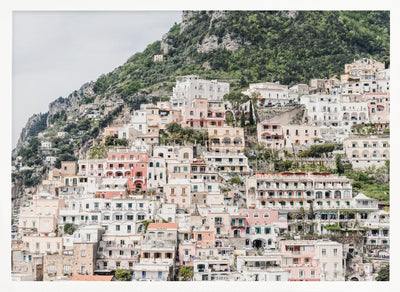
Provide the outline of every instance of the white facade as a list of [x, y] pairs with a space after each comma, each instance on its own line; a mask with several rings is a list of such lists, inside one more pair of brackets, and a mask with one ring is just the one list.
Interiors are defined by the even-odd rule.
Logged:
[[320, 241], [315, 243], [316, 249], [316, 255], [319, 259], [320, 277], [320, 281], [344, 281], [343, 268], [343, 245], [339, 243], [335, 242], [326, 242]]
[[205, 80], [201, 79], [197, 76], [191, 75], [187, 75], [189, 76], [184, 76], [177, 79], [176, 85], [173, 89], [173, 96], [171, 100], [173, 109], [181, 109], [188, 106], [192, 104], [192, 100], [196, 98], [206, 98], [209, 100], [222, 100], [223, 96], [229, 93], [229, 83], [225, 82], [219, 82], [216, 80]]
[[147, 113], [146, 109], [142, 109], [140, 110], [136, 110], [132, 115], [131, 120], [130, 127], [143, 134], [146, 134], [147, 132]]
[[285, 105], [291, 101], [295, 101], [293, 100], [298, 97], [296, 96], [290, 99], [289, 94], [289, 89], [288, 85], [282, 85], [278, 83], [267, 82], [265, 83], [259, 83], [249, 84], [249, 89], [244, 94], [250, 95], [254, 93], [258, 94], [257, 102], [259, 106], [275, 105], [279, 105], [281, 106]]
[[357, 137], [350, 137], [344, 141], [343, 145], [346, 157], [352, 164], [354, 168], [366, 168], [370, 166], [374, 165], [378, 167], [385, 165], [385, 161], [390, 159], [390, 139], [388, 136], [387, 138], [374, 136], [361, 136]]

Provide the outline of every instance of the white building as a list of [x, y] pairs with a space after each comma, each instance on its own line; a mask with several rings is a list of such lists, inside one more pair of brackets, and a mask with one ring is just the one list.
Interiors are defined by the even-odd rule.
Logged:
[[289, 89], [288, 85], [282, 85], [278, 83], [266, 82], [264, 83], [257, 83], [249, 84], [249, 89], [243, 94], [251, 95], [255, 92], [258, 96], [257, 102], [259, 106], [269, 106], [276, 105], [281, 106], [285, 105], [290, 102], [292, 103], [297, 96], [290, 99], [289, 94]]
[[143, 133], [141, 134], [146, 134], [147, 132], [147, 113], [146, 109], [143, 109], [134, 111], [131, 117], [130, 128], [132, 128], [139, 132]]
[[237, 268], [238, 272], [242, 273], [246, 281], [288, 281], [289, 277], [289, 271], [285, 270], [281, 268], [282, 254], [279, 252], [270, 252], [260, 256], [237, 256]]
[[223, 96], [229, 93], [229, 82], [219, 82], [216, 80], [205, 80], [201, 79], [197, 76], [193, 75], [189, 75], [187, 76], [177, 77], [176, 85], [173, 89], [173, 96], [171, 100], [173, 109], [181, 109], [188, 106], [192, 104], [193, 99], [198, 98], [206, 98], [209, 100], [222, 100]]
[[316, 251], [316, 257], [319, 258], [320, 278], [321, 281], [344, 281], [343, 258], [343, 245], [337, 242], [327, 241], [319, 241], [315, 243]]
[[347, 158], [352, 164], [353, 168], [366, 168], [370, 166], [374, 165], [378, 167], [385, 165], [385, 161], [390, 159], [390, 137], [366, 136], [353, 136], [355, 137], [350, 137], [343, 142], [343, 147]]

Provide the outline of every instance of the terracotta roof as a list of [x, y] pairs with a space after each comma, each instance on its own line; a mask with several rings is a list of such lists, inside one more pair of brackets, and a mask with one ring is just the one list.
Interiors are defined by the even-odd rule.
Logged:
[[148, 226], [148, 228], [178, 228], [178, 223], [150, 223]]
[[71, 281], [111, 281], [114, 276], [112, 275], [83, 275], [75, 274], [76, 275], [72, 275], [70, 278]]

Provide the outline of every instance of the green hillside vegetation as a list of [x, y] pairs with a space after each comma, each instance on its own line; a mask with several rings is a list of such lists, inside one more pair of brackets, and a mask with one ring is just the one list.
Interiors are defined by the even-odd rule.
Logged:
[[[230, 80], [233, 88], [246, 87], [250, 82], [271, 81], [279, 81], [283, 84], [308, 83], [311, 78], [322, 78], [341, 73], [345, 63], [352, 62], [354, 58], [371, 57], [380, 61], [389, 62], [389, 12], [377, 11], [299, 11], [295, 17], [289, 17], [286, 12], [266, 11], [228, 11], [224, 17], [215, 19], [210, 27], [211, 14], [203, 11], [195, 14], [181, 34], [180, 31], [181, 24], [174, 25], [168, 34], [167, 42], [171, 47], [163, 62], [153, 62], [153, 55], [162, 53], [159, 40], [153, 43], [142, 52], [135, 54], [124, 64], [111, 73], [101, 76], [97, 81], [94, 88], [97, 93], [104, 94], [108, 92], [120, 94], [123, 98], [136, 93], [141, 89], [162, 82], [166, 83], [167, 88], [171, 88], [175, 80], [175, 76], [190, 74], [197, 74], [204, 78], [216, 78]], [[206, 53], [197, 53], [197, 45], [210, 35], [216, 35], [220, 44], [224, 36], [230, 35], [232, 39], [239, 39], [242, 47], [235, 52], [219, 49]], [[211, 68], [205, 68], [207, 63]]]
[[352, 185], [353, 191], [358, 192], [364, 193], [366, 196], [377, 199], [383, 202], [389, 203], [390, 199], [390, 162], [391, 161], [387, 160], [384, 166], [378, 168], [374, 167], [370, 167], [364, 171], [357, 170], [353, 170], [345, 172], [345, 176], [349, 178], [353, 179]]

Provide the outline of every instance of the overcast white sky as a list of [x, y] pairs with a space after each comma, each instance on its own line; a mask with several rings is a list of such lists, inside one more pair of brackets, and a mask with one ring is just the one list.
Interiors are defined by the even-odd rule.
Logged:
[[95, 80], [103, 73], [107, 73], [122, 64], [132, 55], [143, 50], [148, 44], [161, 39], [173, 24], [181, 22], [181, 11], [176, 11], [88, 12], [60, 11], [56, 12], [26, 11], [13, 12], [13, 52], [12, 64], [13, 68], [12, 127], [12, 146], [15, 146], [21, 131], [30, 116], [35, 113], [48, 112], [48, 104], [60, 96], [65, 97], [88, 81]]

